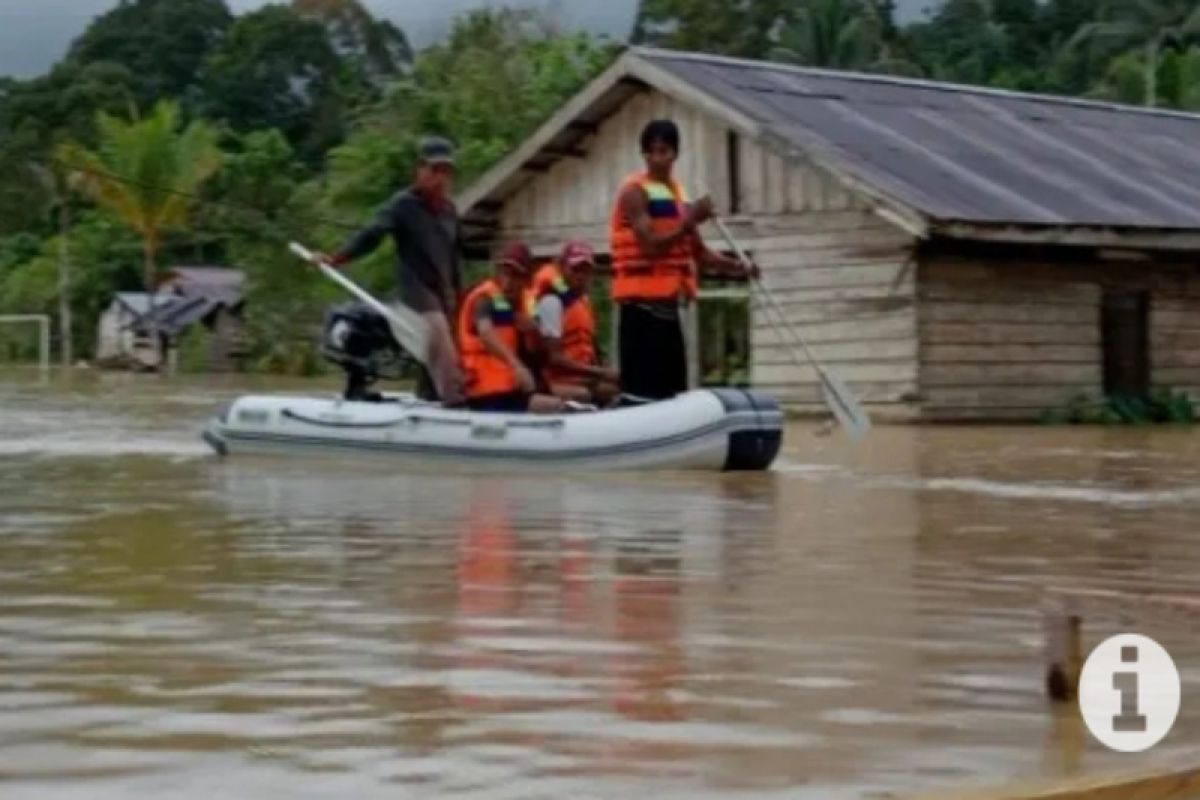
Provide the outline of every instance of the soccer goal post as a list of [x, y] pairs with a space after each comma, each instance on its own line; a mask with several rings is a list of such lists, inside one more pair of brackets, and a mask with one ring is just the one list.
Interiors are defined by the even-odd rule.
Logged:
[[50, 366], [50, 342], [51, 318], [47, 315], [0, 315], [0, 324], [28, 325], [30, 324], [37, 325], [38, 329], [39, 357], [39, 366], [42, 371], [48, 371]]

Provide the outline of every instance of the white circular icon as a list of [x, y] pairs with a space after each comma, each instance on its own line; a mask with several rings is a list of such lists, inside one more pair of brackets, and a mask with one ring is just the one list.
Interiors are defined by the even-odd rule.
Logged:
[[1085, 663], [1080, 679], [1079, 694], [1080, 710], [1088, 728], [1101, 743], [1114, 750], [1133, 753], [1148, 750], [1162, 740], [1173, 726], [1181, 706], [1181, 680], [1174, 661], [1164, 648], [1150, 638], [1134, 634], [1123, 634], [1109, 638], [1094, 649]]

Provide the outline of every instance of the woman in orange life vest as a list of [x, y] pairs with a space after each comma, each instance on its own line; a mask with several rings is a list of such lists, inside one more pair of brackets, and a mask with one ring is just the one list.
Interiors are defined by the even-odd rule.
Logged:
[[727, 277], [744, 277], [748, 273], [736, 259], [708, 250], [697, 229], [713, 215], [713, 203], [707, 195], [690, 205], [681, 186], [671, 175], [681, 142], [677, 126], [669, 120], [653, 120], [643, 129], [640, 143], [646, 169], [629, 177], [622, 185], [610, 220], [610, 239], [614, 270], [613, 297], [619, 308], [619, 361], [623, 394], [651, 400], [666, 399], [687, 390], [687, 359], [679, 305], [696, 299], [699, 272]]
[[524, 293], [529, 285], [532, 256], [527, 246], [518, 243], [508, 247], [495, 267], [493, 277], [486, 279], [469, 292], [462, 304], [459, 317], [458, 336], [468, 406], [474, 410], [516, 413], [528, 411], [539, 413], [555, 413], [563, 410], [564, 402], [552, 396], [537, 394], [534, 377], [518, 357], [521, 328], [529, 323], [522, 308]]
[[595, 345], [595, 320], [589, 297], [589, 291], [595, 268], [593, 249], [583, 241], [572, 241], [565, 244], [558, 262], [543, 267], [534, 278], [531, 296], [541, 347], [543, 367], [542, 378], [553, 395], [570, 401], [608, 405], [619, 395], [619, 377], [615, 370], [601, 366], [598, 362]]

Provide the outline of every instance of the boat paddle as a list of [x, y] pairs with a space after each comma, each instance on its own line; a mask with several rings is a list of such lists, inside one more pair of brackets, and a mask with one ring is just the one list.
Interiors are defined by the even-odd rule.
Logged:
[[[784, 311], [759, 278], [750, 274], [749, 281], [753, 293], [757, 293], [762, 308], [771, 310], [777, 317], [774, 326], [781, 337], [793, 340], [787, 343], [789, 352], [798, 365], [804, 366], [806, 362], [815, 370], [821, 385], [824, 402], [841, 425], [852, 439], [857, 440], [866, 435], [871, 427], [870, 419], [848, 387], [834, 374], [825, 368], [815, 356], [797, 329], [788, 320]], [[712, 220], [725, 240], [742, 264], [749, 270], [752, 263], [720, 217], [713, 216]]]
[[425, 367], [428, 353], [426, 322], [418, 314], [402, 304], [395, 306], [389, 306], [381, 302], [304, 246], [293, 241], [288, 248], [300, 258], [315, 265], [325, 276], [336, 283], [384, 318], [388, 323], [394, 338], [411, 355]]

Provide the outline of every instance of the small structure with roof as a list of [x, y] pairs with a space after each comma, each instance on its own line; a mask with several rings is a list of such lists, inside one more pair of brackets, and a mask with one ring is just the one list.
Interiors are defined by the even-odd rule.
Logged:
[[171, 366], [180, 341], [189, 330], [202, 325], [206, 333], [206, 352], [201, 355], [205, 367], [212, 371], [225, 371], [235, 368], [242, 351], [242, 335], [245, 275], [239, 270], [215, 267], [177, 267], [167, 271], [155, 294], [139, 293], [118, 293], [100, 319], [96, 359], [101, 364], [153, 370]]
[[[1200, 395], [1200, 115], [678, 52], [632, 48], [458, 199], [468, 234], [477, 249], [519, 237], [548, 257], [567, 237], [582, 237], [604, 252], [613, 197], [623, 176], [639, 168], [638, 133], [644, 122], [665, 116], [679, 123], [683, 140], [677, 175], [693, 195], [709, 192], [734, 232], [762, 268], [764, 282], [825, 363], [848, 381], [880, 417], [911, 419], [1032, 419], [1081, 395], [1144, 394], [1164, 386]], [[820, 408], [817, 375], [793, 363], [767, 316], [752, 312], [731, 316], [749, 342], [750, 380], [798, 410]], [[729, 350], [729, 288], [701, 295], [699, 318], [727, 320], [715, 338], [703, 323], [694, 355]]]

